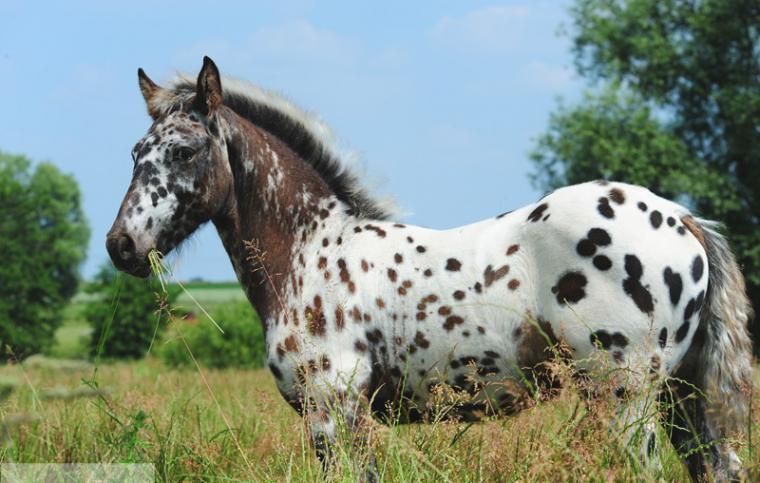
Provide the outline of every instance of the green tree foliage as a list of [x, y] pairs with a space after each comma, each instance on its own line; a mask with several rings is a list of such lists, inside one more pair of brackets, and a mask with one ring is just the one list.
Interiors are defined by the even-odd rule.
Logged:
[[252, 368], [262, 367], [266, 361], [266, 350], [262, 326], [257, 315], [247, 301], [221, 305], [211, 314], [224, 331], [222, 334], [210, 321], [203, 317], [190, 323], [181, 321], [177, 322], [180, 326], [168, 331], [166, 339], [160, 351], [161, 358], [170, 366], [192, 366], [193, 362], [182, 339], [184, 338], [198, 363], [206, 367], [221, 368], [231, 367]]
[[165, 295], [158, 281], [151, 279], [140, 279], [119, 273], [109, 261], [103, 265], [92, 283], [86, 288], [87, 292], [95, 295], [85, 308], [85, 316], [94, 329], [90, 343], [90, 351], [93, 356], [112, 358], [139, 358], [145, 355], [154, 340], [158, 337], [167, 317], [165, 308], [175, 300], [179, 292], [171, 287]]
[[[574, 107], [563, 106], [551, 117], [548, 132], [541, 136], [532, 157], [536, 165], [533, 180], [537, 186], [546, 189], [602, 177], [645, 185], [660, 194], [687, 203], [702, 216], [722, 221], [743, 268], [754, 307], [760, 307], [760, 3], [756, 0], [576, 0], [573, 12], [573, 47], [577, 70], [599, 88]], [[752, 324], [756, 342], [760, 340], [760, 324]]]
[[78, 269], [85, 256], [90, 230], [81, 208], [81, 197], [78, 185], [72, 176], [63, 174], [52, 164], [40, 163], [33, 169], [30, 161], [24, 157], [0, 153], [0, 270], [0, 354], [5, 357], [13, 354], [17, 359], [50, 347], [56, 327], [60, 326], [62, 310], [76, 291], [79, 279]]

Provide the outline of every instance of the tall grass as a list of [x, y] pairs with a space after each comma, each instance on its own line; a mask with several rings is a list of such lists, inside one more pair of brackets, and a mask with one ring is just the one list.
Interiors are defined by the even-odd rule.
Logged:
[[[157, 359], [149, 358], [143, 361], [100, 366], [98, 374], [99, 386], [110, 390], [110, 397], [37, 403], [38, 421], [11, 430], [12, 445], [0, 448], [0, 460], [7, 462], [153, 462], [162, 481], [322, 481], [321, 467], [308, 444], [308, 434], [300, 417], [282, 400], [266, 370], [203, 370], [210, 391], [195, 372], [167, 370]], [[590, 406], [575, 391], [564, 390], [550, 402], [541, 403], [514, 416], [475, 424], [440, 421], [427, 425], [385, 426], [375, 424], [371, 431], [378, 471], [384, 481], [556, 481], [687, 480], [687, 474], [669, 444], [661, 444], [662, 475], [647, 473], [622, 447], [608, 428], [614, 412], [610, 400], [603, 398]], [[26, 369], [29, 384], [18, 389], [1, 407], [3, 415], [27, 411], [35, 404], [32, 388], [77, 387], [88, 373], [65, 373], [49, 368]], [[358, 476], [348, 438], [339, 438], [336, 481], [349, 481]], [[740, 455], [750, 469], [750, 482], [760, 479], [760, 462], [750, 460], [747, 446], [740, 448]], [[760, 435], [760, 416], [755, 410], [750, 428], [755, 441]], [[3, 373], [22, 379], [20, 366], [5, 367]]]

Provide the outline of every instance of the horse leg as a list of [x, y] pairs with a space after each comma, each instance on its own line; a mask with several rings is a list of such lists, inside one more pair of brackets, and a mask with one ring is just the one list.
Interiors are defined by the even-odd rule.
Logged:
[[645, 468], [658, 473], [661, 468], [659, 457], [659, 446], [657, 440], [657, 425], [658, 421], [657, 400], [657, 392], [651, 388], [642, 384], [630, 383], [628, 385], [619, 387], [614, 391], [618, 401], [612, 427], [619, 432], [622, 444], [629, 451], [636, 461], [642, 461]]
[[[322, 465], [323, 471], [328, 474], [335, 469], [340, 459], [346, 458], [350, 465], [358, 464], [365, 467], [354, 468], [362, 477], [362, 481], [378, 481], [374, 458], [370, 450], [371, 427], [372, 423], [366, 398], [360, 394], [348, 396], [343, 393], [334, 392], [329, 397], [321, 398], [320, 402], [313, 403], [306, 413], [306, 419], [316, 454]], [[361, 458], [355, 458], [364, 451], [370, 451], [366, 463], [361, 465]], [[341, 443], [349, 445], [348, 454], [343, 453]]]
[[704, 395], [701, 390], [692, 383], [689, 377], [681, 371], [675, 378], [666, 382], [660, 397], [661, 410], [663, 414], [663, 425], [674, 447], [685, 463], [692, 479], [696, 481], [707, 480], [712, 466], [713, 478], [717, 481], [732, 481], [741, 479], [741, 462], [729, 444], [721, 440], [726, 435], [719, 435], [716, 430], [710, 423], [710, 416], [706, 409]]

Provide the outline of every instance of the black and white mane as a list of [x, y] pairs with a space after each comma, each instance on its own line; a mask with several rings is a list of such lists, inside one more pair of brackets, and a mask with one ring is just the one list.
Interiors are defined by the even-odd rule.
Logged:
[[[395, 214], [393, 199], [378, 199], [364, 186], [352, 166], [358, 157], [355, 153], [340, 149], [331, 129], [314, 115], [304, 111], [282, 96], [247, 82], [225, 76], [222, 80], [224, 104], [242, 117], [278, 138], [314, 169], [338, 198], [349, 206], [352, 214], [360, 218], [386, 220]], [[188, 75], [181, 74], [170, 83], [171, 99], [167, 99], [165, 113], [185, 105], [196, 93], [196, 80]]]

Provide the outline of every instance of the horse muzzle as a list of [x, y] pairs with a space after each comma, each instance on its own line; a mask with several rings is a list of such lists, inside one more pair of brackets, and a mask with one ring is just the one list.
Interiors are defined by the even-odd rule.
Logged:
[[135, 242], [135, 239], [123, 230], [119, 229], [112, 229], [108, 234], [106, 240], [106, 247], [112, 261], [116, 268], [124, 272], [137, 277], [144, 278], [151, 274], [148, 258], [149, 249], [140, 249]]

